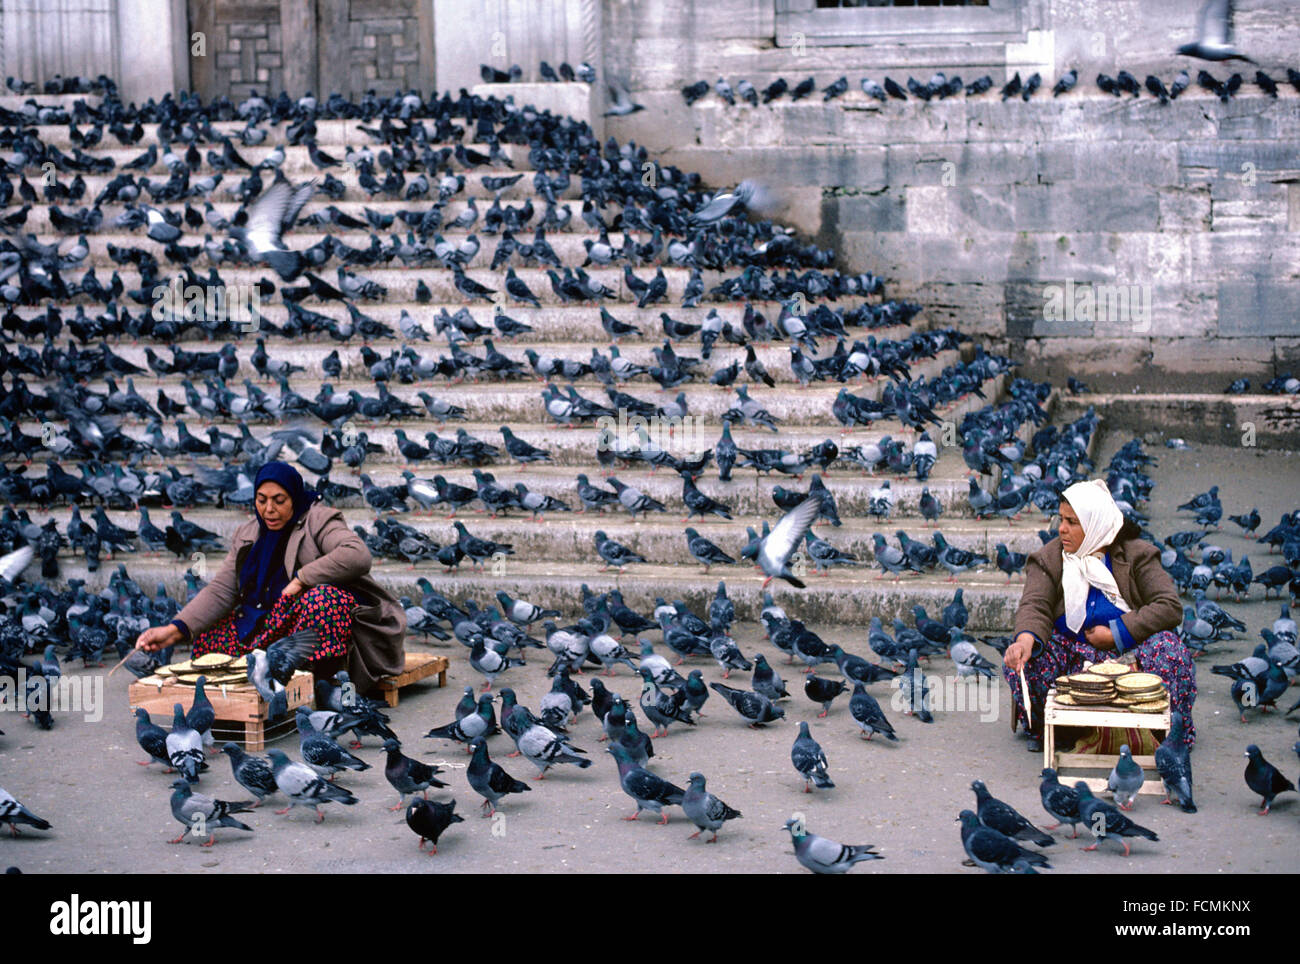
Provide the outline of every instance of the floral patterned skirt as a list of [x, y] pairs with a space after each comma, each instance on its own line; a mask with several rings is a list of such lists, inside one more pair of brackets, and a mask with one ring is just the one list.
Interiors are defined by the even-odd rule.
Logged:
[[[1185, 742], [1190, 748], [1196, 741], [1191, 712], [1196, 694], [1195, 668], [1191, 654], [1179, 638], [1170, 630], [1152, 634], [1140, 645], [1123, 653], [1135, 655], [1138, 669], [1160, 676], [1169, 691], [1171, 711], [1180, 713], [1184, 719]], [[1075, 640], [1055, 631], [1039, 655], [1025, 665], [1025, 676], [1029, 689], [1035, 733], [1040, 733], [1047, 692], [1059, 676], [1080, 672], [1085, 662], [1102, 662], [1114, 657], [1114, 651], [1101, 651], [1082, 641]], [[1025, 719], [1023, 700], [1018, 674], [1004, 666], [1004, 676], [1010, 688], [1016, 718], [1023, 726]]]
[[192, 642], [191, 658], [214, 652], [235, 656], [243, 655], [254, 649], [263, 649], [280, 638], [302, 629], [315, 629], [322, 641], [310, 658], [312, 662], [346, 655], [352, 638], [352, 612], [357, 603], [351, 593], [332, 585], [320, 585], [306, 590], [295, 597], [281, 596], [265, 619], [260, 631], [241, 642], [235, 627], [236, 613], [232, 612], [211, 628], [197, 635]]

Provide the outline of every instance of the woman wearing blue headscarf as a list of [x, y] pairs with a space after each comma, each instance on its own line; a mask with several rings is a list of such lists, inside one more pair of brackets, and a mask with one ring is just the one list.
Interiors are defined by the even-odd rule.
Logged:
[[154, 651], [190, 639], [193, 658], [211, 652], [240, 656], [292, 633], [314, 634], [310, 667], [319, 679], [345, 667], [362, 694], [381, 678], [402, 671], [404, 660], [402, 645], [406, 627], [404, 613], [397, 601], [368, 575], [373, 559], [363, 541], [347, 526], [340, 511], [322, 504], [293, 467], [279, 461], [265, 464], [255, 478], [255, 517], [235, 531], [221, 569], [169, 625], [151, 628], [140, 636], [136, 646]]

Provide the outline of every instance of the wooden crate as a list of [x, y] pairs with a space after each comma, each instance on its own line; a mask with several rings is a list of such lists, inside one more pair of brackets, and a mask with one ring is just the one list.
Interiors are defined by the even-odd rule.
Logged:
[[[1053, 687], [1047, 695], [1044, 716], [1044, 766], [1056, 769], [1061, 783], [1071, 786], [1081, 779], [1095, 792], [1106, 790], [1109, 774], [1120, 757], [1115, 754], [1084, 754], [1058, 752], [1055, 745], [1055, 726], [1160, 730], [1167, 731], [1171, 725], [1171, 709], [1158, 713], [1137, 713], [1113, 706], [1082, 707], [1056, 704], [1056, 691]], [[1164, 793], [1163, 782], [1158, 778], [1145, 780], [1139, 792], [1145, 794]], [[1149, 774], [1155, 773], [1155, 760], [1153, 755], [1136, 755], [1132, 758]], [[1080, 773], [1067, 774], [1061, 771], [1066, 767], [1105, 771], [1105, 776], [1095, 777]]]
[[[269, 726], [266, 721], [267, 706], [251, 683], [205, 686], [205, 692], [214, 709], [215, 720], [212, 732], [217, 745], [229, 740], [243, 743], [247, 751], [262, 751], [268, 741], [296, 732], [294, 712], [298, 706], [311, 706], [313, 701], [313, 675], [299, 670], [287, 685], [288, 713], [285, 720]], [[172, 719], [174, 704], [180, 702], [187, 712], [192, 704], [195, 688], [166, 677], [150, 676], [132, 682], [128, 691], [131, 708], [145, 708], [157, 724], [166, 728]]]
[[446, 675], [449, 664], [448, 657], [429, 653], [406, 652], [403, 672], [380, 680], [377, 685], [387, 705], [394, 708], [399, 704], [399, 689], [437, 673], [439, 687], [446, 686]]

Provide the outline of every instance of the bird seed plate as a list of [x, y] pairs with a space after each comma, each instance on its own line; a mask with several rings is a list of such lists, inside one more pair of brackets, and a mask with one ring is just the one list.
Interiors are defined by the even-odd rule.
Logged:
[[186, 673], [182, 674], [176, 674], [174, 677], [178, 683], [185, 685], [195, 685], [202, 674], [190, 673]]
[[1115, 681], [1116, 688], [1128, 693], [1148, 691], [1158, 686], [1163, 686], [1163, 680], [1158, 675], [1151, 673], [1132, 673]]
[[210, 686], [233, 685], [247, 683], [247, 675], [243, 673], [231, 673], [221, 675], [211, 676], [207, 678], [205, 685]]
[[1111, 677], [1119, 677], [1130, 673], [1134, 670], [1129, 664], [1122, 662], [1108, 661], [1106, 662], [1094, 664], [1088, 668], [1087, 672], [1091, 674], [1096, 674]]
[[247, 660], [247, 656], [245, 655], [233, 660], [229, 665], [224, 668], [231, 671], [242, 670], [246, 670], [248, 665]]
[[154, 675], [161, 676], [175, 676], [182, 673], [189, 673], [193, 671], [189, 661], [181, 662], [158, 667], [154, 672]]
[[190, 662], [195, 669], [213, 669], [224, 667], [233, 662], [233, 657], [226, 654], [216, 653], [209, 653], [193, 659]]
[[1150, 703], [1134, 703], [1127, 706], [1128, 711], [1138, 713], [1159, 713], [1169, 708], [1170, 704], [1168, 698], [1158, 702]]
[[1097, 688], [1107, 688], [1113, 685], [1113, 680], [1105, 676], [1088, 672], [1070, 675], [1068, 678], [1072, 687]]

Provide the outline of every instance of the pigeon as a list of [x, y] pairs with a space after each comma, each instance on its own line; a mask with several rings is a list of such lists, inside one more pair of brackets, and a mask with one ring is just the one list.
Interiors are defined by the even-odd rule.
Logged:
[[721, 695], [749, 724], [752, 728], [784, 718], [784, 709], [773, 705], [771, 700], [759, 693], [741, 690], [715, 682], [709, 684], [710, 688]]
[[179, 772], [192, 784], [198, 783], [200, 766], [205, 763], [201, 735], [186, 724], [182, 703], [175, 703], [172, 731], [167, 735], [165, 742], [169, 760], [173, 768]]
[[805, 780], [805, 792], [810, 794], [813, 783], [820, 789], [829, 789], [835, 786], [827, 772], [828, 763], [822, 747], [811, 737], [808, 723], [802, 720], [799, 725], [799, 732], [791, 749], [791, 759], [795, 768]]
[[246, 245], [253, 260], [267, 264], [286, 282], [294, 281], [306, 267], [306, 261], [301, 253], [289, 250], [282, 240], [282, 233], [292, 226], [302, 208], [316, 191], [315, 181], [294, 186], [277, 173], [277, 180], [250, 209], [244, 227], [230, 227], [230, 235]]
[[438, 839], [443, 832], [454, 823], [463, 822], [463, 818], [454, 813], [455, 799], [446, 804], [421, 798], [417, 798], [407, 807], [405, 817], [408, 827], [420, 837], [418, 847], [423, 852], [425, 839], [429, 840], [431, 845], [429, 855], [436, 855]]
[[235, 782], [257, 798], [253, 808], [261, 806], [263, 800], [276, 791], [275, 776], [271, 771], [271, 764], [261, 757], [246, 753], [238, 743], [224, 743], [220, 751], [230, 757], [230, 769], [234, 774]]
[[423, 791], [427, 800], [427, 791], [430, 786], [443, 788], [449, 785], [437, 779], [437, 775], [442, 772], [440, 767], [432, 766], [405, 756], [401, 753], [401, 744], [397, 739], [386, 739], [382, 747], [388, 754], [384, 774], [390, 784], [399, 794], [399, 802], [390, 811], [401, 809], [407, 795]]
[[878, 702], [868, 693], [861, 682], [856, 682], [850, 701], [850, 713], [865, 735], [866, 740], [870, 740], [873, 734], [880, 733], [892, 742], [899, 742], [892, 726], [886, 718]]
[[1031, 842], [1039, 846], [1049, 846], [1056, 843], [1051, 836], [1037, 829], [1022, 815], [1011, 806], [991, 795], [982, 781], [976, 780], [971, 783], [971, 789], [975, 792], [977, 803], [976, 813], [981, 823], [1012, 839]]
[[[201, 836], [206, 832], [208, 839], [202, 846], [211, 848], [215, 843], [215, 827], [224, 827], [252, 832], [252, 828], [233, 818], [231, 814], [250, 811], [255, 801], [240, 801], [234, 802], [219, 800], [201, 793], [195, 793], [187, 779], [177, 779], [172, 785], [174, 791], [170, 800], [171, 811], [175, 819], [187, 829], [169, 843], [180, 844], [187, 834], [197, 831], [196, 836]], [[0, 798], [0, 819], [4, 819], [3, 812], [3, 800]]]
[[289, 799], [289, 806], [275, 812], [283, 815], [295, 806], [310, 806], [316, 810], [316, 823], [324, 821], [324, 813], [321, 809], [322, 803], [335, 802], [350, 806], [357, 803], [357, 798], [346, 789], [322, 779], [312, 767], [304, 763], [293, 761], [281, 750], [271, 749], [267, 752], [271, 760], [273, 774], [277, 788]]
[[1198, 15], [1197, 38], [1194, 42], [1182, 45], [1175, 51], [1176, 55], [1188, 56], [1211, 61], [1241, 60], [1250, 63], [1256, 62], [1239, 52], [1233, 44], [1233, 19], [1235, 0], [1206, 0]]
[[311, 712], [305, 705], [296, 710], [296, 723], [300, 736], [300, 749], [303, 761], [321, 776], [331, 778], [343, 769], [363, 771], [371, 766], [353, 755], [328, 736], [316, 730], [311, 719]]
[[756, 653], [753, 660], [754, 667], [751, 685], [754, 691], [763, 695], [773, 702], [783, 698], [788, 698], [789, 694], [782, 679], [768, 663], [762, 653]]
[[1135, 799], [1145, 782], [1145, 775], [1140, 765], [1133, 760], [1130, 748], [1125, 744], [1120, 747], [1120, 757], [1108, 778], [1107, 790], [1113, 793], [1115, 802], [1121, 810], [1127, 811], [1133, 809]]
[[621, 573], [629, 563], [646, 563], [645, 558], [613, 540], [608, 538], [603, 530], [598, 530], [594, 536], [594, 542], [597, 553], [606, 564], [602, 571], [606, 571], [611, 567], [618, 568]]
[[766, 589], [771, 580], [778, 577], [801, 589], [807, 586], [789, 569], [789, 560], [794, 551], [804, 539], [821, 510], [822, 500], [819, 496], [811, 495], [784, 515], [767, 537], [762, 540], [757, 559], [760, 567], [766, 575], [762, 588]]
[[1284, 792], [1295, 792], [1296, 786], [1264, 759], [1257, 745], [1252, 744], [1246, 747], [1245, 756], [1250, 758], [1245, 770], [1244, 777], [1248, 788], [1262, 797], [1259, 815], [1268, 815], [1275, 796]]
[[649, 809], [661, 815], [660, 824], [668, 824], [669, 816], [662, 810], [665, 806], [682, 804], [686, 791], [634, 763], [628, 750], [620, 744], [612, 742], [608, 750], [617, 762], [621, 786], [624, 792], [635, 801], [637, 808], [634, 814], [623, 818], [628, 821], [637, 820], [641, 811]]
[[1057, 772], [1051, 768], [1044, 768], [1041, 773], [1040, 796], [1044, 809], [1057, 820], [1057, 823], [1049, 825], [1047, 829], [1054, 829], [1064, 823], [1070, 823], [1072, 830], [1071, 839], [1077, 838], [1077, 825], [1080, 821], [1078, 810], [1078, 794], [1074, 789], [1061, 784], [1058, 779]]
[[783, 828], [790, 832], [796, 858], [801, 865], [817, 874], [844, 874], [854, 865], [863, 861], [885, 859], [875, 849], [875, 845], [844, 845], [808, 832], [802, 820], [793, 818], [786, 821]]
[[472, 789], [485, 799], [481, 809], [489, 811], [484, 816], [492, 816], [496, 811], [496, 803], [503, 797], [513, 793], [530, 792], [531, 788], [527, 784], [512, 777], [502, 768], [488, 757], [485, 738], [480, 737], [473, 740], [470, 745], [473, 755], [467, 769], [467, 778]]
[[1090, 829], [1094, 836], [1094, 844], [1083, 849], [1088, 851], [1095, 850], [1103, 838], [1110, 836], [1119, 837], [1126, 857], [1130, 855], [1130, 846], [1125, 838], [1140, 836], [1158, 843], [1159, 837], [1155, 832], [1134, 823], [1116, 808], [1105, 801], [1094, 797], [1087, 783], [1081, 780], [1076, 782], [1075, 789], [1079, 795], [1079, 820]]
[[1176, 712], [1171, 715], [1171, 727], [1155, 754], [1155, 763], [1166, 790], [1165, 804], [1178, 803], [1186, 813], [1196, 813], [1197, 809], [1193, 800], [1192, 775], [1189, 752], [1184, 739], [1184, 722], [1181, 714]]
[[[40, 830], [46, 830], [51, 829], [51, 824], [45, 820], [36, 816], [6, 790], [0, 787], [0, 823], [8, 824], [11, 836], [19, 836], [18, 824], [31, 826]], [[178, 784], [186, 781], [177, 781]]]
[[712, 832], [712, 836], [706, 843], [717, 842], [719, 830], [726, 821], [742, 817], [741, 812], [732, 808], [706, 789], [706, 778], [699, 772], [690, 773], [688, 787], [682, 796], [681, 805], [688, 819], [700, 828], [687, 839], [695, 839], [706, 830]]
[[139, 765], [148, 766], [156, 762], [163, 763], [169, 772], [172, 768], [166, 743], [167, 732], [151, 721], [148, 712], [142, 708], [136, 708], [135, 715], [137, 720], [136, 733], [137, 742], [150, 758], [145, 761], [136, 761]]
[[1009, 873], [1018, 861], [1025, 860], [1029, 865], [1051, 869], [1051, 864], [1044, 854], [1027, 850], [1005, 835], [981, 823], [976, 813], [970, 810], [962, 810], [957, 820], [962, 824], [961, 833], [963, 847], [972, 862], [989, 873]]
[[843, 681], [824, 679], [811, 674], [806, 677], [804, 689], [805, 695], [813, 702], [821, 705], [822, 710], [818, 715], [819, 719], [826, 717], [835, 699], [847, 689], [847, 685]]

